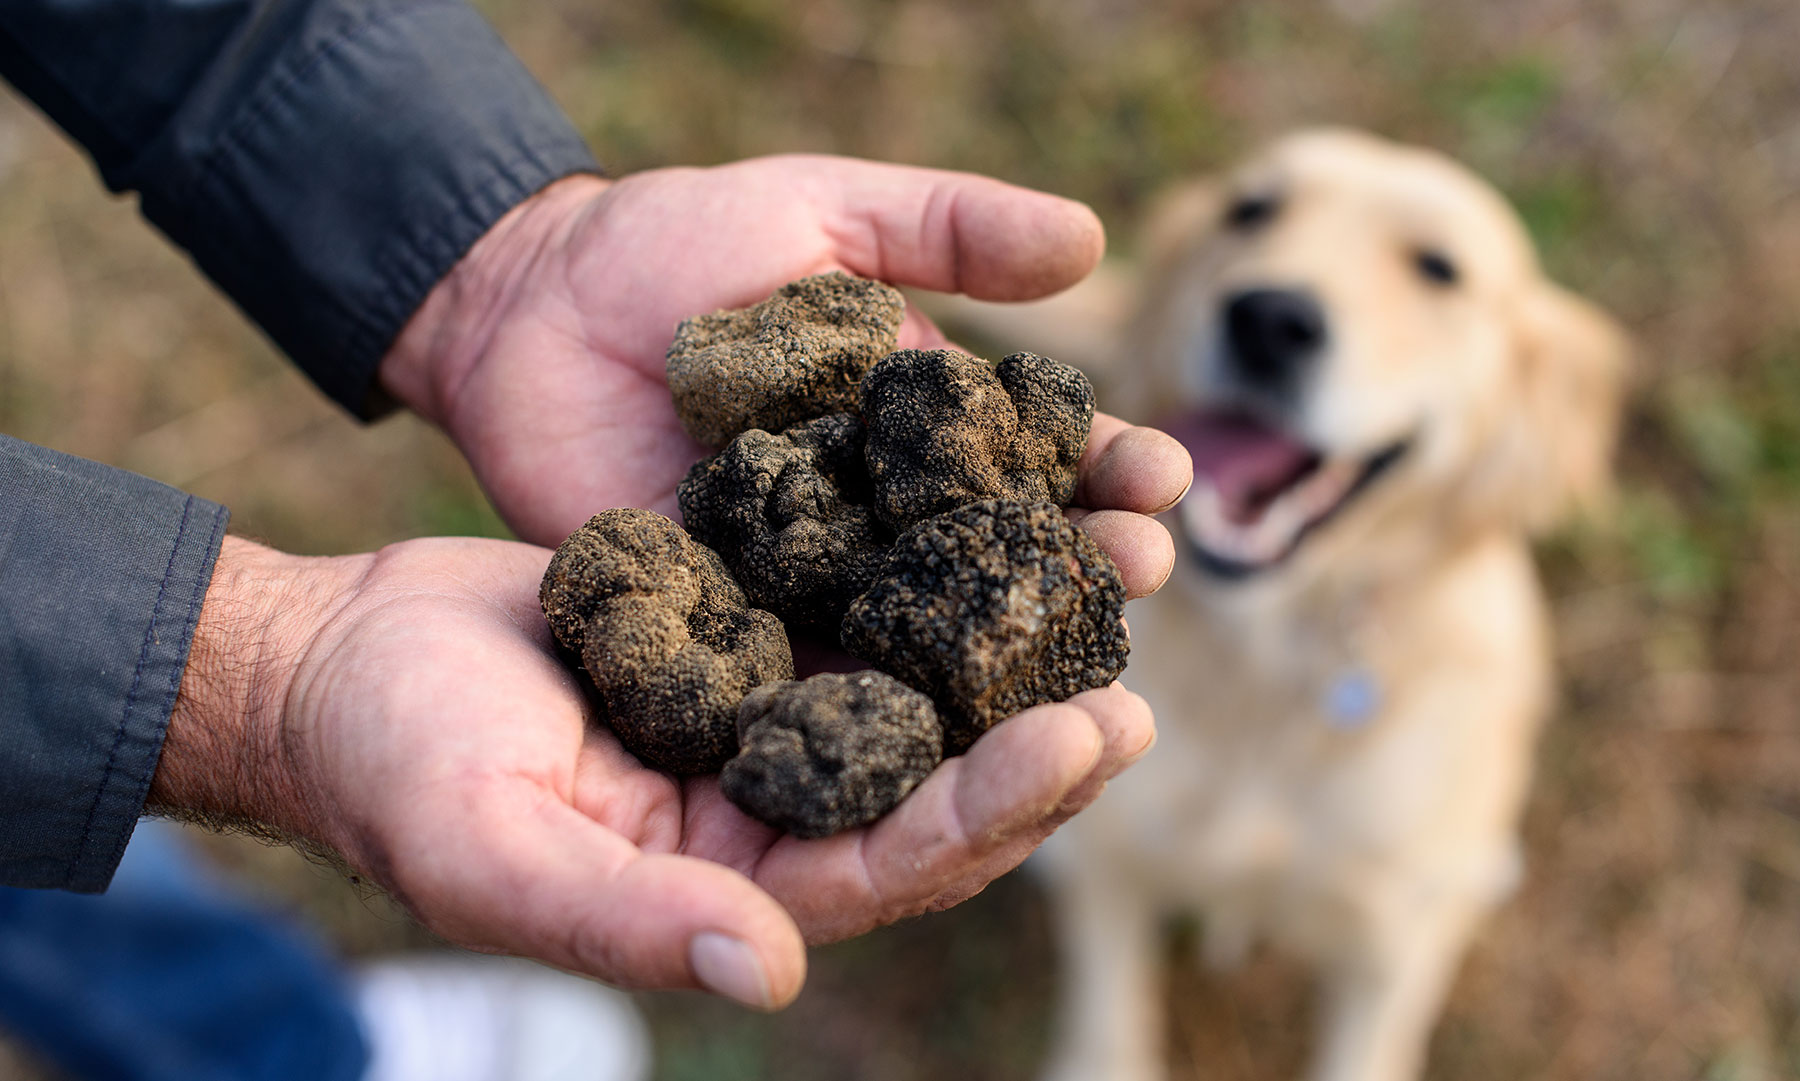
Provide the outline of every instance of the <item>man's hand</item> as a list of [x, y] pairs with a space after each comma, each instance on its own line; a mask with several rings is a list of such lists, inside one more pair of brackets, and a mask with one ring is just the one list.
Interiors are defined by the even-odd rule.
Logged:
[[[433, 292], [382, 363], [381, 378], [392, 394], [444, 428], [462, 449], [503, 516], [524, 539], [553, 546], [601, 508], [630, 505], [675, 515], [675, 487], [691, 464], [708, 451], [685, 436], [673, 410], [664, 376], [665, 353], [678, 322], [692, 315], [756, 302], [790, 280], [835, 269], [905, 285], [995, 300], [1029, 299], [1071, 286], [1093, 269], [1105, 245], [1098, 219], [1082, 204], [971, 175], [824, 157], [791, 156], [756, 159], [716, 168], [655, 170], [614, 182], [579, 176], [551, 186], [504, 218]], [[1101, 416], [1096, 423], [1079, 500], [1088, 509], [1151, 513], [1172, 505], [1192, 478], [1185, 453], [1167, 436]], [[1094, 533], [1109, 532], [1122, 568], [1152, 589], [1173, 563], [1173, 548], [1161, 527], [1134, 515], [1112, 514], [1088, 523]], [[926, 319], [910, 310], [900, 336], [905, 348], [947, 345]]]
[[748, 818], [721, 796], [715, 776], [680, 781], [641, 766], [592, 715], [576, 675], [556, 659], [535, 593], [550, 553], [528, 545], [476, 540], [409, 541], [369, 556], [303, 560], [228, 537], [209, 590], [150, 798], [153, 810], [255, 824], [328, 846], [407, 905], [427, 927], [466, 947], [522, 954], [630, 987], [702, 987], [764, 1009], [785, 1005], [799, 991], [805, 972], [804, 942], [825, 942], [965, 898], [1011, 867], [1149, 746], [1154, 732], [1146, 705], [1117, 685], [1022, 713], [988, 732], [967, 755], [947, 761], [892, 813], [872, 826], [821, 840], [796, 840]]
[[[151, 797], [171, 809], [253, 820], [334, 848], [453, 942], [528, 955], [633, 987], [704, 987], [765, 1008], [790, 1001], [804, 979], [804, 941], [828, 941], [970, 896], [1019, 861], [1154, 739], [1144, 703], [1117, 685], [1019, 714], [943, 765], [884, 820], [825, 840], [796, 841], [746, 817], [721, 796], [715, 777], [679, 781], [640, 766], [591, 715], [576, 677], [554, 658], [535, 592], [548, 555], [541, 548], [476, 541], [411, 542], [369, 557], [305, 562], [232, 540], [222, 557]], [[675, 486], [704, 449], [683, 434], [664, 383], [664, 354], [679, 320], [756, 301], [791, 279], [831, 270], [988, 299], [1030, 299], [1072, 284], [1093, 268], [1103, 245], [1098, 221], [1081, 205], [977, 177], [828, 158], [790, 157], [642, 174], [614, 183], [580, 176], [553, 185], [506, 216], [432, 293], [382, 364], [383, 385], [455, 438], [504, 516], [526, 540], [555, 544], [597, 510], [626, 504], [675, 513]], [[1147, 514], [1174, 504], [1192, 477], [1185, 452], [1169, 437], [1101, 415], [1094, 423], [1073, 514], [1118, 564], [1132, 596], [1156, 589], [1174, 563], [1171, 539]], [[946, 344], [926, 319], [909, 312], [900, 341], [915, 348]]]

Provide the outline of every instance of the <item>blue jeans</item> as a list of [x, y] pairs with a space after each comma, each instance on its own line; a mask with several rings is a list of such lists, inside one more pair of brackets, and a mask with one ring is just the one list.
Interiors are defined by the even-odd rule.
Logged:
[[45, 1061], [80, 1081], [357, 1081], [366, 1070], [369, 1054], [342, 977], [319, 943], [276, 915], [240, 899], [189, 851], [177, 828], [147, 820], [139, 825], [107, 893], [84, 896], [57, 891], [0, 889], [0, 1025]]

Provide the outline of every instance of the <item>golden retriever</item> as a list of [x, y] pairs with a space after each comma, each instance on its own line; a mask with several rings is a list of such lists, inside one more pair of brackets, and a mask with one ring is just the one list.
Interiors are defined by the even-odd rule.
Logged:
[[1321, 972], [1321, 1026], [1311, 1076], [1322, 1081], [1406, 1081], [1419, 1073], [1430, 1028], [1471, 933], [1516, 884], [1520, 865], [1516, 833], [1538, 728], [1552, 702], [1547, 613], [1526, 540], [1605, 489], [1626, 343], [1609, 318], [1544, 278], [1521, 221], [1487, 184], [1443, 156], [1349, 131], [1324, 129], [1286, 137], [1225, 181], [1181, 189], [1152, 218], [1141, 264], [1039, 305], [979, 309], [976, 329], [1038, 349], [1070, 344], [1096, 375], [1103, 406], [1176, 433], [1195, 458], [1195, 486], [1171, 518], [1187, 553], [1169, 587], [1129, 609], [1134, 651], [1124, 682], [1150, 699], [1159, 719], [1159, 745], [1044, 850], [1066, 970], [1065, 1010], [1047, 1074], [1058, 1081], [1145, 1081], [1163, 1076], [1157, 933], [1162, 916], [1183, 909], [1202, 913], [1207, 959], [1225, 965], [1265, 938], [1312, 961]]

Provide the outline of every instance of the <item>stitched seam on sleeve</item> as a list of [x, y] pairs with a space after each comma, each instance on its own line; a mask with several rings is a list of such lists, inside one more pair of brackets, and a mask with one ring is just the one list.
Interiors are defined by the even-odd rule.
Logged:
[[[187, 637], [191, 635], [210, 580], [210, 574], [196, 572], [187, 613], [180, 629], [182, 636]], [[205, 552], [216, 552], [230, 515], [221, 508], [214, 511], [213, 518], [214, 523], [209, 535]], [[186, 670], [185, 664], [172, 664], [165, 699], [171, 701], [179, 694], [180, 684]], [[118, 842], [109, 854], [108, 863], [116, 866], [129, 839], [129, 835], [122, 832]], [[203, 553], [201, 566], [204, 570], [205, 557]]]
[[[198, 572], [195, 577], [189, 605], [181, 629], [185, 634], [194, 627], [210, 576]], [[208, 537], [207, 551], [213, 551], [219, 544], [227, 516], [222, 510], [213, 514], [214, 523]], [[167, 693], [171, 695], [178, 694], [185, 666], [172, 666]], [[189, 496], [189, 504], [193, 503], [193, 497]]]
[[110, 752], [81, 832], [80, 848], [70, 865], [64, 888], [73, 885], [79, 868], [86, 857], [94, 821], [104, 794], [117, 767], [117, 757], [132, 716], [144, 670], [155, 642], [162, 605], [177, 558], [180, 553], [195, 499], [190, 494], [184, 503], [183, 514], [145, 634], [136, 669]]

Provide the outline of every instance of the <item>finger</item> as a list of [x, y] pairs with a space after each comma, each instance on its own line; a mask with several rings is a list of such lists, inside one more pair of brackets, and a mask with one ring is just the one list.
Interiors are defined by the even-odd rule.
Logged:
[[755, 879], [791, 911], [810, 942], [834, 941], [927, 909], [934, 898], [1055, 811], [1069, 791], [1086, 779], [1102, 757], [1106, 739], [1087, 710], [1055, 703], [1025, 711], [987, 733], [966, 755], [946, 761], [895, 809], [873, 826], [814, 842], [785, 838], [773, 846], [756, 868]]
[[1155, 429], [1131, 425], [1108, 414], [1096, 414], [1079, 468], [1080, 479], [1074, 501], [1086, 508], [1128, 510], [1151, 515], [1170, 509], [1185, 495], [1193, 480], [1192, 460], [1185, 448], [1171, 436]]
[[845, 265], [855, 273], [896, 283], [993, 300], [1032, 299], [1065, 289], [1089, 274], [1104, 252], [1104, 231], [1096, 215], [1082, 203], [975, 175], [835, 158], [819, 158], [820, 205], [836, 207], [825, 224]]
[[1117, 683], [1076, 696], [1067, 704], [1086, 710], [1102, 731], [1104, 752], [1089, 775], [1068, 792], [1051, 813], [972, 869], [970, 873], [941, 892], [929, 906], [932, 910], [944, 910], [980, 893], [989, 882], [1017, 866], [1061, 825], [1093, 802], [1111, 780], [1150, 751], [1157, 737], [1153, 717], [1146, 701]]
[[685, 809], [682, 852], [726, 865], [752, 876], [757, 864], [784, 833], [781, 829], [755, 819], [731, 802], [724, 794], [717, 775], [686, 778], [683, 783]]
[[571, 802], [587, 818], [621, 835], [645, 852], [673, 852], [680, 845], [682, 830], [682, 792], [675, 778], [646, 766], [622, 746], [615, 734], [601, 727], [590, 725], [584, 737], [575, 768]]
[[984, 882], [1014, 867], [1060, 825], [1090, 805], [1104, 789], [1107, 783], [1149, 752], [1155, 743], [1156, 733], [1153, 715], [1146, 700], [1117, 682], [1076, 696], [1062, 705], [1083, 710], [1100, 731], [1103, 751], [1088, 774], [1068, 791], [1054, 808], [1029, 829], [1020, 831], [1013, 845], [997, 850], [994, 858], [1000, 861], [977, 868], [977, 873], [986, 875]]
[[1085, 710], [1100, 731], [1103, 742], [1103, 753], [1088, 777], [1066, 794], [1061, 809], [1071, 815], [1086, 807], [1099, 793], [1094, 783], [1104, 784], [1150, 752], [1156, 741], [1155, 720], [1148, 701], [1116, 681], [1107, 686], [1078, 694], [1065, 704]]
[[430, 928], [457, 944], [529, 956], [627, 988], [702, 988], [760, 1009], [775, 1009], [793, 1000], [805, 978], [804, 942], [791, 918], [770, 896], [736, 871], [707, 861], [671, 854], [647, 854], [540, 788], [523, 780], [495, 783], [485, 792], [471, 793], [464, 784], [452, 806], [435, 808], [407, 851], [413, 860], [395, 874], [402, 898]]
[[1087, 511], [1072, 507], [1066, 514], [1103, 549], [1119, 569], [1129, 599], [1152, 594], [1167, 581], [1174, 568], [1176, 557], [1175, 545], [1169, 531], [1155, 519], [1139, 514], [1118, 510]]

